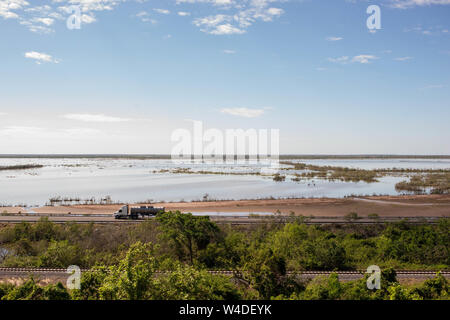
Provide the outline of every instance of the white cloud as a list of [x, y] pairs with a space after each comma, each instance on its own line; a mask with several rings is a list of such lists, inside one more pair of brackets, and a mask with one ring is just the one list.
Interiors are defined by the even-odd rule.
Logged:
[[[64, 17], [55, 10], [59, 10], [47, 4], [43, 5], [36, 5], [30, 1], [20, 0], [0, 0], [0, 17], [7, 19], [17, 19], [20, 24], [27, 27], [32, 32], [46, 34], [53, 32], [52, 26], [54, 25], [55, 19], [60, 20], [64, 20]], [[112, 0], [54, 0], [53, 3], [59, 3], [66, 2], [69, 4], [78, 4], [88, 2], [108, 2]]]
[[283, 14], [284, 12], [284, 10], [280, 8], [270, 8], [268, 9], [267, 9], [266, 13], [271, 16], [279, 16]]
[[31, 23], [33, 22], [25, 21], [21, 21], [20, 24], [23, 25], [28, 26], [28, 28], [31, 32], [43, 34], [48, 34], [54, 32], [54, 30], [46, 26], [35, 24]]
[[449, 30], [439, 25], [437, 26], [427, 26], [417, 25], [417, 26], [406, 28], [404, 28], [403, 32], [414, 32], [418, 34], [429, 36], [436, 36], [445, 35], [449, 33]]
[[245, 33], [245, 30], [240, 29], [228, 23], [220, 25], [214, 27], [214, 29], [208, 32], [211, 34], [216, 35], [226, 35], [237, 34], [241, 34]]
[[328, 61], [336, 63], [347, 63], [349, 59], [349, 57], [347, 56], [340, 56], [342, 57], [332, 58], [328, 58]]
[[195, 19], [194, 22], [197, 26], [205, 25], [208, 26], [215, 26], [225, 21], [229, 21], [233, 19], [230, 16], [221, 14], [218, 14], [218, 15]]
[[364, 64], [370, 63], [372, 59], [373, 60], [378, 58], [377, 57], [372, 55], [359, 55], [352, 58], [352, 62], [356, 62]]
[[87, 122], [105, 122], [109, 123], [114, 122], [125, 122], [130, 120], [131, 119], [109, 116], [102, 114], [66, 114], [62, 116], [62, 117], [66, 119]]
[[395, 8], [404, 9], [411, 8], [416, 6], [420, 6], [441, 5], [450, 5], [450, 0], [391, 0], [391, 4], [390, 5]]
[[226, 49], [222, 51], [224, 52], [222, 53], [229, 54], [234, 54], [237, 52], [234, 50]]
[[234, 26], [229, 23], [234, 19], [230, 16], [221, 14], [195, 19], [193, 23], [197, 26], [202, 28], [200, 30], [204, 32], [216, 35], [235, 34], [241, 34], [245, 32], [245, 31]]
[[342, 37], [338, 37], [330, 36], [332, 37], [327, 37], [326, 40], [329, 41], [339, 41], [344, 39]]
[[136, 17], [138, 17], [143, 22], [149, 22], [153, 24], [155, 24], [158, 22], [155, 20], [150, 18], [150, 17], [149, 13], [145, 11], [142, 11], [138, 13], [137, 12]]
[[78, 5], [83, 13], [90, 13], [96, 11], [111, 11], [123, 1], [117, 0], [54, 0], [54, 2], [61, 3], [67, 3], [67, 6], [61, 6], [57, 9], [64, 11], [68, 11], [69, 6], [74, 5]]
[[56, 129], [50, 129], [41, 127], [27, 126], [8, 126], [0, 129], [0, 136], [9, 136], [14, 139], [20, 137], [24, 137], [30, 139], [51, 139], [53, 142], [57, 139], [80, 138], [92, 138], [93, 136], [98, 137], [102, 134], [102, 131], [92, 128], [78, 128]]
[[65, 129], [61, 130], [62, 133], [73, 137], [80, 137], [91, 136], [96, 135], [102, 133], [100, 130], [91, 128], [68, 128], [70, 129]]
[[[122, 3], [131, 2], [130, 0], [53, 0], [44, 5], [34, 5], [28, 0], [0, 0], [0, 17], [7, 19], [17, 19], [19, 23], [27, 27], [30, 31], [38, 33], [49, 33], [54, 32], [55, 20], [63, 21], [73, 12], [70, 6], [79, 6], [82, 13], [82, 24], [89, 24], [96, 21], [95, 13], [102, 11], [112, 11]], [[270, 22], [279, 17], [284, 13], [284, 9], [273, 6], [276, 3], [281, 3], [287, 0], [177, 0], [176, 3], [193, 4], [197, 4], [202, 3], [206, 5], [213, 6], [214, 11], [220, 10], [225, 11], [226, 9], [226, 14], [216, 14], [223, 17], [222, 23], [213, 24], [207, 19], [212, 17], [213, 21], [215, 16], [197, 17], [193, 22], [203, 32], [216, 35], [222, 35], [241, 34], [245, 33], [248, 28], [259, 21]], [[162, 14], [168, 14], [172, 13], [168, 9], [160, 8], [156, 8], [152, 11]], [[155, 19], [150, 19], [147, 13], [146, 16], [140, 16], [142, 22], [147, 22], [156, 23]], [[191, 12], [183, 10], [176, 13], [180, 16], [190, 16]], [[145, 4], [148, 0], [133, 0]]]
[[56, 12], [51, 12], [47, 15], [50, 17], [58, 20], [65, 20], [65, 19], [60, 13]]
[[162, 14], [170, 14], [170, 11], [166, 9], [152, 9], [156, 12]]
[[176, 0], [176, 4], [189, 3], [189, 4], [202, 3], [206, 3], [211, 4], [215, 6], [222, 6], [227, 7], [232, 5], [235, 4], [235, 0]]
[[47, 26], [51, 26], [54, 22], [54, 19], [50, 18], [35, 18], [31, 21], [38, 22], [39, 22]]
[[147, 13], [149, 12], [144, 11], [142, 11], [138, 13], [137, 12], [136, 17], [141, 17], [150, 15]]
[[37, 1], [23, 0], [0, 0], [0, 17], [7, 19], [17, 19], [20, 24], [27, 27], [30, 31], [38, 33], [50, 33], [55, 30], [51, 28], [55, 25], [55, 19], [63, 21], [72, 13], [71, 6], [79, 6], [82, 13], [81, 19], [83, 24], [89, 24], [96, 21], [94, 12], [103, 11], [110, 11], [120, 4], [129, 0], [58, 0], [46, 1], [50, 4], [40, 5], [35, 5]]
[[43, 130], [42, 128], [29, 126], [8, 126], [0, 130], [0, 135], [10, 135], [12, 136], [24, 134], [27, 135], [33, 135], [42, 132]]
[[43, 14], [47, 13], [52, 10], [52, 7], [48, 5], [41, 5], [43, 6], [29, 7], [24, 9], [25, 12], [30, 12], [34, 13]]
[[343, 56], [335, 58], [328, 58], [328, 61], [335, 63], [346, 64], [351, 63], [349, 62], [355, 63], [355, 62], [363, 64], [371, 63], [370, 62], [375, 59], [379, 58], [373, 55], [368, 55], [362, 54], [364, 55], [357, 55], [350, 59], [350, 57], [348, 56]]
[[88, 24], [92, 23], [96, 21], [96, 19], [91, 13], [90, 15], [86, 14], [82, 14], [81, 17], [81, 22], [87, 24]]
[[30, 4], [27, 1], [23, 0], [3, 0], [1, 1], [0, 2], [0, 16], [6, 19], [17, 19], [20, 17], [18, 13], [14, 12], [17, 11], [24, 10], [22, 9]]
[[36, 63], [40, 64], [43, 62], [55, 63], [59, 63], [59, 60], [53, 58], [52, 56], [45, 53], [40, 53], [35, 51], [25, 52], [25, 58], [32, 59], [36, 61]]
[[218, 14], [194, 19], [193, 23], [200, 28], [201, 31], [207, 33], [217, 35], [242, 34], [257, 21], [270, 22], [279, 17], [284, 13], [284, 9], [273, 7], [269, 7], [269, 4], [280, 1], [278, 0], [254, 0], [242, 2], [221, 0], [179, 0], [178, 3], [197, 3], [199, 2], [212, 4], [215, 6], [227, 7], [229, 14]]
[[230, 114], [230, 115], [244, 117], [249, 118], [253, 118], [261, 116], [266, 111], [263, 109], [259, 109], [239, 108], [222, 108], [224, 109], [220, 109], [221, 113]]
[[409, 56], [404, 56], [406, 57], [402, 57], [394, 58], [394, 60], [399, 61], [405, 61], [413, 59], [413, 58]]

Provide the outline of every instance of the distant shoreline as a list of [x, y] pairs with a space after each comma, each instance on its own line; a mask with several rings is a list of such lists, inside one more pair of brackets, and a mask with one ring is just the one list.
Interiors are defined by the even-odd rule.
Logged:
[[[0, 158], [29, 158], [56, 159], [69, 158], [114, 159], [138, 159], [146, 160], [159, 159], [163, 160], [165, 159], [170, 160], [172, 155], [166, 154], [0, 154]], [[286, 154], [278, 156], [280, 160], [292, 159], [333, 159], [337, 160], [354, 159], [429, 159], [450, 159], [450, 155], [403, 155], [381, 154], [355, 154], [343, 155], [319, 154], [315, 155], [311, 154]]]

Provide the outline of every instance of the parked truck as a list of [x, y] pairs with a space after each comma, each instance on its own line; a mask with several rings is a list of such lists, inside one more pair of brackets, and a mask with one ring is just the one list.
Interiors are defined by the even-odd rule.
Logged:
[[140, 217], [152, 216], [156, 216], [158, 213], [162, 213], [166, 212], [164, 207], [144, 206], [136, 207], [132, 207], [128, 205], [125, 205], [120, 209], [113, 214], [115, 219], [137, 219]]

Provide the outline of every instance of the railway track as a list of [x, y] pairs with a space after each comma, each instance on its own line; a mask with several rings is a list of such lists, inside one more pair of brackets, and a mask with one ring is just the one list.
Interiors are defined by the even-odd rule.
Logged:
[[[0, 267], [0, 275], [8, 273], [21, 273], [25, 274], [36, 273], [55, 273], [68, 274], [67, 269], [57, 268], [18, 268]], [[356, 270], [352, 271], [301, 271], [295, 272], [302, 275], [320, 276], [318, 275], [328, 275], [335, 272], [339, 275], [358, 275], [360, 276], [365, 274], [367, 270]], [[396, 270], [397, 276], [419, 275], [423, 275], [434, 276], [437, 272], [441, 272], [442, 275], [446, 277], [450, 277], [450, 270], [439, 271], [421, 270]], [[229, 270], [210, 270], [209, 272], [213, 274], [232, 275], [236, 272], [235, 271]], [[89, 269], [79, 269], [83, 272], [95, 272], [95, 270]], [[288, 272], [288, 274], [294, 274], [294, 272]], [[165, 273], [161, 271], [157, 273]]]
[[[99, 224], [122, 223], [135, 224], [154, 219], [150, 218], [135, 220], [119, 220], [115, 219], [111, 216], [105, 215], [80, 215], [66, 214], [50, 215], [40, 214], [38, 215], [4, 215], [0, 216], [0, 223], [15, 224], [25, 222], [37, 222], [42, 217], [48, 217], [49, 221], [59, 224], [63, 224], [69, 222], [74, 222], [80, 224], [94, 223]], [[345, 224], [368, 225], [374, 225], [382, 223], [395, 222], [404, 221], [409, 224], [436, 224], [442, 217], [381, 217], [377, 219], [371, 219], [363, 218], [351, 220], [345, 219], [341, 217], [316, 217], [314, 218], [305, 218], [304, 223], [309, 225], [326, 224]], [[270, 223], [283, 224], [295, 221], [296, 217], [282, 216], [242, 216], [222, 215], [220, 216], [210, 216], [211, 220], [219, 224], [245, 225], [254, 224], [263, 224]]]

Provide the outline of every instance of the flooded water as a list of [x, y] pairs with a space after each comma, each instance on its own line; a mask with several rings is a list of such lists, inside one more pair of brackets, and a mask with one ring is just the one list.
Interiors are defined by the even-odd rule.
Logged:
[[[240, 172], [249, 173], [260, 172], [261, 166], [257, 164], [247, 164], [234, 166], [210, 163], [182, 165], [176, 164], [169, 160], [103, 159], [99, 158], [85, 159], [70, 158], [60, 159], [34, 159], [2, 158], [0, 162], [0, 166], [31, 164], [42, 164], [43, 168], [24, 170], [0, 171], [0, 205], [43, 205], [53, 197], [86, 199], [93, 198], [99, 199], [108, 196], [114, 201], [128, 202], [153, 201], [185, 201], [202, 200], [207, 193], [209, 199], [223, 200], [228, 199], [253, 199], [275, 197], [342, 197], [351, 195], [387, 194], [392, 195], [399, 194], [395, 189], [395, 183], [406, 179], [403, 177], [381, 177], [377, 183], [328, 181], [316, 179], [308, 181], [294, 182], [288, 176], [284, 182], [274, 182], [271, 177], [256, 175], [186, 174], [159, 173], [160, 170], [180, 168], [188, 168], [194, 171]], [[294, 160], [311, 164], [341, 166], [369, 169], [382, 168], [450, 168], [450, 159], [397, 159], [341, 160], [317, 159], [319, 160]]]

